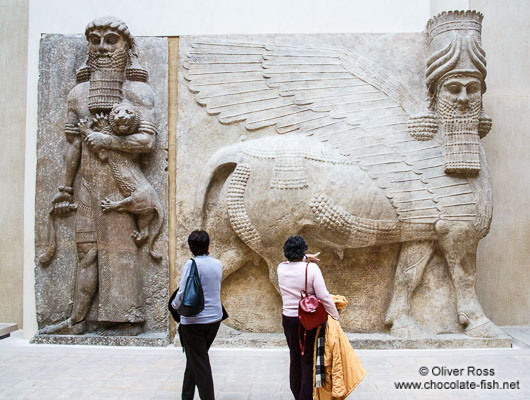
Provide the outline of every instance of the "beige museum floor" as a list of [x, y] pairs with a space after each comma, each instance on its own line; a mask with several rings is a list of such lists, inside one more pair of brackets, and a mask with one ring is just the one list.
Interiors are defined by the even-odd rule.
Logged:
[[[20, 330], [0, 342], [0, 399], [128, 399], [179, 399], [185, 357], [179, 348], [139, 348], [80, 346], [34, 345], [23, 339]], [[508, 349], [458, 350], [359, 350], [358, 354], [368, 372], [367, 377], [348, 398], [373, 400], [382, 399], [530, 399], [530, 349]], [[262, 400], [291, 399], [288, 383], [288, 354], [286, 349], [227, 349], [215, 348], [210, 351], [218, 400]], [[520, 389], [504, 390], [396, 390], [393, 382], [404, 381], [428, 382], [432, 379], [436, 381], [474, 381], [480, 384], [481, 379], [503, 381], [519, 381]], [[418, 371], [421, 366], [427, 366], [432, 373], [432, 367], [463, 368], [464, 376], [421, 377]], [[466, 377], [468, 366], [483, 369], [495, 369], [495, 377]]]

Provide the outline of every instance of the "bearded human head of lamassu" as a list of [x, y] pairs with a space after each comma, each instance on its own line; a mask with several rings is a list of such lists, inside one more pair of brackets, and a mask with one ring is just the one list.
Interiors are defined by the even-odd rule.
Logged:
[[90, 81], [89, 109], [93, 112], [109, 112], [113, 105], [122, 102], [122, 84], [126, 80], [146, 82], [148, 78], [148, 73], [139, 63], [136, 42], [125, 22], [115, 17], [108, 16], [96, 18], [89, 23], [85, 30], [85, 36], [88, 42], [88, 55], [86, 63], [77, 71], [77, 83]]
[[488, 133], [491, 127], [491, 119], [483, 113], [482, 96], [486, 89], [486, 55], [481, 45], [482, 14], [475, 11], [456, 11], [442, 13], [430, 19], [427, 24], [429, 56], [426, 62], [427, 110], [409, 119], [409, 130], [412, 136], [419, 140], [430, 140], [438, 133], [443, 147], [445, 163], [445, 172], [449, 174], [477, 174], [480, 170], [480, 139]]

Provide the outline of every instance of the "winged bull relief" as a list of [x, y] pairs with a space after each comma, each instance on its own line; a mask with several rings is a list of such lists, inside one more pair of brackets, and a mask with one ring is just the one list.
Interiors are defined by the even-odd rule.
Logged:
[[[481, 14], [473, 11], [439, 14], [428, 22], [426, 39], [429, 52], [426, 68], [427, 101], [422, 101], [414, 96], [379, 65], [350, 52], [332, 49], [218, 41], [198, 41], [193, 43], [184, 65], [189, 89], [208, 114], [223, 124], [241, 123], [247, 132], [239, 141], [216, 151], [204, 165], [197, 187], [196, 206], [204, 225], [211, 233], [220, 248], [228, 249], [222, 255], [225, 278], [240, 268], [251, 257], [257, 255], [267, 262], [270, 282], [277, 288], [276, 265], [282, 261], [281, 244], [289, 235], [299, 233], [307, 237], [313, 246], [337, 251], [395, 243], [401, 244], [394, 280], [392, 297], [384, 320], [393, 336], [414, 337], [426, 334], [424, 329], [411, 315], [411, 298], [436, 250], [443, 254], [454, 289], [458, 322], [467, 335], [477, 337], [494, 337], [502, 333], [485, 315], [475, 293], [476, 252], [478, 243], [488, 232], [492, 215], [491, 183], [481, 139], [490, 129], [491, 121], [482, 110], [482, 95], [485, 91], [486, 61], [481, 45]], [[226, 207], [230, 236], [220, 221], [211, 221], [212, 212], [206, 205], [213, 181], [228, 168], [230, 172], [219, 195], [218, 207]], [[260, 131], [273, 129], [277, 134], [263, 136]]]

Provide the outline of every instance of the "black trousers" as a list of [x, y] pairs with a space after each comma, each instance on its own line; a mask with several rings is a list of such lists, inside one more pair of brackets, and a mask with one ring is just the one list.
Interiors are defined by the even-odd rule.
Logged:
[[180, 324], [178, 329], [181, 340], [186, 356], [186, 367], [183, 380], [182, 395], [182, 400], [193, 400], [196, 386], [201, 400], [215, 400], [213, 380], [208, 351], [215, 338], [220, 326], [220, 320], [219, 322], [208, 324], [194, 324], [186, 325]]
[[282, 314], [282, 324], [287, 342], [290, 352], [290, 388], [295, 400], [313, 400], [313, 353], [316, 334], [316, 329], [307, 331], [306, 335], [304, 355], [302, 357], [301, 353], [299, 340], [304, 341], [304, 328], [300, 326], [300, 337], [299, 334], [299, 322], [298, 317], [287, 317]]

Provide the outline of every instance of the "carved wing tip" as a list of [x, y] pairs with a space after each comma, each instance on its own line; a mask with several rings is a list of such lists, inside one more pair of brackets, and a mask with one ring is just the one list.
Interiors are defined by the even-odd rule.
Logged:
[[312, 106], [312, 110], [316, 112], [329, 112], [332, 110], [327, 106], [314, 106], [313, 108]]
[[208, 114], [211, 115], [219, 115], [220, 113], [220, 111], [218, 110], [212, 109], [210, 106], [206, 105], [205, 108]]
[[[188, 90], [193, 93], [196, 94], [200, 92], [200, 90], [197, 86], [192, 83], [191, 82], [188, 86]], [[184, 78], [184, 79], [188, 81], [191, 81], [191, 79], [187, 79], [185, 75]]]
[[209, 114], [214, 115], [220, 114], [218, 118], [220, 123], [227, 125], [238, 122], [244, 121], [246, 117], [242, 116], [235, 117], [233, 116], [223, 116], [223, 114], [218, 111], [217, 112], [213, 112]]
[[288, 133], [299, 132], [301, 131], [300, 126], [293, 125], [290, 125], [286, 126], [278, 126], [276, 129], [277, 133], [282, 135]]
[[193, 79], [193, 77], [187, 74], [184, 74], [183, 76], [184, 80], [189, 81], [187, 82], [191, 82]]
[[275, 125], [277, 121], [273, 120], [268, 120], [270, 121], [252, 122], [247, 122], [245, 125], [246, 129], [250, 131], [254, 131], [271, 126]]
[[204, 100], [206, 99], [199, 97], [201, 96], [195, 96], [196, 101], [199, 105], [203, 106], [207, 106], [207, 100]]
[[295, 96], [293, 100], [293, 104], [301, 106], [305, 105], [309, 105], [313, 103], [313, 101], [311, 100], [300, 98], [297, 96]]

